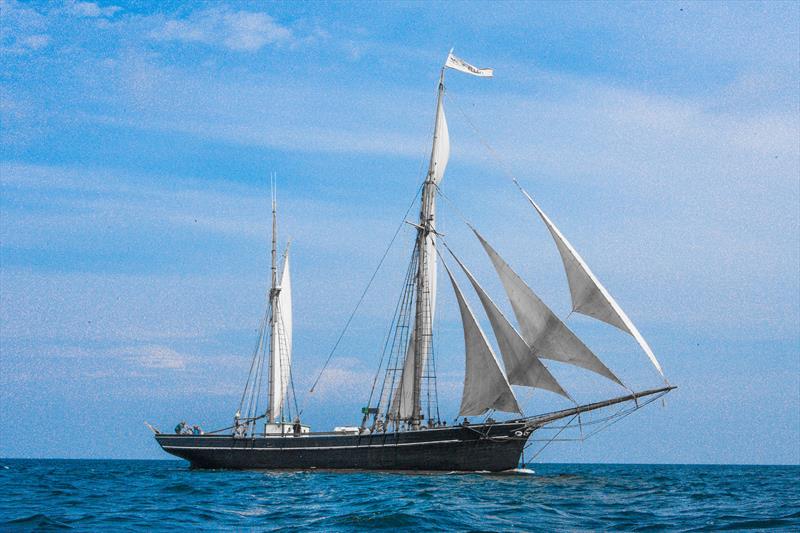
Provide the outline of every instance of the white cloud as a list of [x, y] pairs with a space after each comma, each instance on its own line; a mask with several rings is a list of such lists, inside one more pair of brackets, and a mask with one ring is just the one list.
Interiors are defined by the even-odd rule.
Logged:
[[151, 37], [158, 40], [190, 42], [196, 42], [226, 48], [230, 50], [254, 52], [269, 44], [291, 44], [293, 37], [292, 31], [276, 22], [271, 16], [263, 12], [235, 11], [224, 6], [209, 8], [193, 12], [186, 18], [168, 20], [151, 33]]
[[48, 24], [47, 17], [35, 9], [20, 4], [13, 0], [3, 0], [0, 4], [0, 10], [2, 25], [2, 41], [4, 45], [0, 46], [0, 52], [14, 54], [22, 54], [43, 49], [50, 43], [51, 39], [46, 32]]
[[75, 16], [92, 18], [103, 17], [111, 17], [123, 8], [114, 5], [103, 7], [98, 4], [99, 3], [91, 2], [76, 1], [70, 3], [65, 6], [67, 12]]
[[[351, 400], [355, 397], [359, 398], [370, 385], [374, 377], [374, 371], [370, 371], [363, 362], [353, 357], [337, 356], [332, 365], [326, 368], [315, 388], [313, 393], [309, 393], [309, 401], [317, 402], [342, 401]], [[317, 372], [312, 375], [301, 377], [311, 385], [311, 379], [316, 378]]]
[[141, 366], [146, 368], [183, 370], [186, 365], [186, 357], [172, 349], [164, 346], [153, 345], [149, 346], [139, 347], [125, 350], [128, 356]]
[[34, 50], [38, 50], [48, 46], [51, 40], [50, 36], [45, 34], [34, 34], [36, 35], [31, 35], [20, 38], [18, 42], [23, 46], [29, 49]]

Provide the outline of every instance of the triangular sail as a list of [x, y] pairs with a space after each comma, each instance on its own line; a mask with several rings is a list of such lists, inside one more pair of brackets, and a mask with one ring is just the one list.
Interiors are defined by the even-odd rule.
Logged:
[[522, 413], [511, 387], [499, 365], [497, 359], [475, 317], [452, 274], [445, 266], [458, 301], [464, 330], [465, 352], [465, 378], [459, 416], [479, 416], [491, 409], [505, 412]]
[[536, 295], [473, 227], [473, 230], [489, 256], [502, 282], [520, 326], [522, 336], [539, 357], [563, 362], [595, 372], [623, 386], [622, 382], [599, 359]]
[[547, 227], [554, 240], [560, 254], [567, 277], [571, 295], [573, 311], [589, 316], [612, 325], [633, 336], [663, 378], [663, 371], [652, 350], [631, 320], [596, 277], [582, 258], [560, 231], [525, 190], [520, 187], [520, 189], [537, 212]]
[[520, 335], [514, 327], [492, 300], [465, 265], [451, 252], [451, 253], [471, 283], [479, 298], [489, 319], [503, 359], [508, 380], [510, 384], [527, 386], [547, 390], [571, 399], [549, 371], [534, 354], [532, 349]]
[[289, 263], [289, 254], [287, 249], [284, 259], [281, 276], [278, 296], [275, 300], [276, 304], [273, 310], [273, 317], [271, 337], [273, 359], [271, 369], [272, 373], [271, 378], [272, 387], [270, 391], [270, 403], [272, 410], [272, 416], [276, 419], [280, 418], [289, 383], [292, 349], [292, 310], [291, 281]]

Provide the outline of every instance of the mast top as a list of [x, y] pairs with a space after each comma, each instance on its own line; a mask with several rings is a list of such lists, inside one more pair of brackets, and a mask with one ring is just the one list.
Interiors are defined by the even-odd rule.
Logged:
[[271, 187], [272, 221], [271, 264], [271, 289], [270, 294], [272, 299], [275, 295], [277, 287], [277, 202], [276, 179], [276, 173], [270, 173]]

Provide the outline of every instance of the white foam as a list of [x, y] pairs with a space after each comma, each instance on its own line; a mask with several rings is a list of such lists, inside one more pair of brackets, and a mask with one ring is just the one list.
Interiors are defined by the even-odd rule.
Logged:
[[535, 471], [531, 469], [527, 468], [517, 468], [512, 470], [506, 471], [509, 473], [516, 474], [531, 475], [535, 475]]

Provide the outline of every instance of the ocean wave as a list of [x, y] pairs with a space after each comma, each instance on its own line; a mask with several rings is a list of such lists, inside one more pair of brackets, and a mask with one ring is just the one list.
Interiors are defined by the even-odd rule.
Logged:
[[3, 496], [0, 500], [0, 530], [81, 529], [169, 530], [179, 527], [198, 529], [344, 531], [368, 529], [475, 530], [611, 530], [648, 531], [673, 530], [775, 529], [800, 530], [800, 490], [796, 481], [800, 475], [799, 467], [689, 467], [625, 465], [564, 465], [538, 464], [501, 473], [357, 472], [248, 472], [191, 470], [181, 462], [26, 461], [5, 461], [10, 470], [0, 469]]
[[70, 525], [55, 520], [44, 514], [39, 513], [7, 521], [2, 523], [2, 525], [10, 530], [19, 529], [39, 530], [52, 529], [73, 529]]

